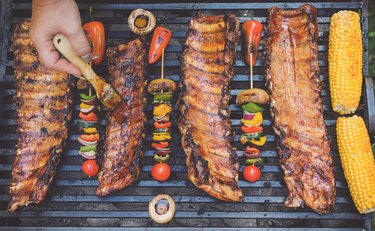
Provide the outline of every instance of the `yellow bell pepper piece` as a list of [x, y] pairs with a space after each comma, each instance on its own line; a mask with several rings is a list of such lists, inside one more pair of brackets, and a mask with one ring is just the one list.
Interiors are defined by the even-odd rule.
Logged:
[[154, 141], [160, 141], [169, 140], [171, 139], [171, 135], [167, 133], [162, 133], [160, 134], [154, 134], [152, 138]]
[[164, 116], [164, 115], [169, 113], [172, 112], [172, 107], [170, 105], [166, 104], [161, 104], [159, 105], [154, 107], [153, 114], [155, 116], [159, 117]]
[[258, 146], [263, 146], [266, 142], [266, 136], [263, 136], [258, 139], [250, 139], [250, 142]]
[[91, 134], [98, 133], [97, 128], [95, 127], [90, 127], [88, 128], [83, 128], [84, 133]]
[[241, 119], [241, 122], [246, 125], [258, 126], [262, 124], [263, 123], [263, 119], [262, 114], [261, 112], [256, 112], [252, 120], [249, 120]]
[[80, 103], [80, 108], [83, 109], [88, 109], [92, 107], [92, 105], [89, 105], [84, 103]]

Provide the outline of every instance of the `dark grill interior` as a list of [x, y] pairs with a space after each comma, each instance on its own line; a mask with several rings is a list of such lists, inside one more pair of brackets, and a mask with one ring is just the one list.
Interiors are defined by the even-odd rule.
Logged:
[[[5, 211], [9, 199], [8, 190], [17, 137], [16, 133], [15, 108], [13, 102], [14, 86], [12, 53], [9, 52], [9, 32], [12, 24], [22, 18], [31, 18], [31, 2], [3, 0], [1, 4], [1, 26], [0, 43], [2, 41], [0, 75], [0, 226], [51, 226], [63, 227], [90, 226], [161, 227], [149, 218], [147, 208], [149, 201], [159, 193], [171, 194], [177, 203], [177, 212], [175, 218], [165, 226], [174, 230], [178, 227], [229, 227], [248, 228], [252, 227], [265, 228], [306, 228], [312, 230], [326, 228], [354, 230], [371, 229], [371, 215], [366, 216], [358, 214], [351, 199], [342, 170], [335, 139], [335, 121], [338, 115], [333, 113], [330, 103], [327, 69], [327, 49], [330, 15], [344, 8], [362, 12], [362, 19], [364, 39], [364, 74], [368, 75], [367, 30], [367, 2], [316, 2], [312, 4], [318, 8], [319, 36], [319, 60], [323, 90], [324, 115], [333, 156], [337, 189], [337, 203], [332, 213], [322, 216], [318, 215], [308, 208], [291, 209], [284, 206], [283, 202], [288, 193], [282, 178], [277, 155], [271, 118], [268, 112], [264, 113], [264, 128], [268, 140], [262, 151], [262, 157], [265, 162], [260, 181], [250, 184], [243, 180], [242, 173], [244, 162], [241, 150], [243, 146], [239, 143], [241, 109], [235, 105], [235, 97], [241, 90], [249, 87], [248, 67], [244, 64], [240, 43], [236, 54], [235, 75], [231, 83], [232, 91], [231, 110], [232, 126], [237, 134], [233, 143], [241, 160], [241, 164], [239, 184], [245, 194], [245, 202], [235, 204], [218, 201], [192, 185], [187, 179], [185, 157], [180, 144], [180, 136], [177, 125], [178, 110], [174, 107], [172, 153], [170, 163], [173, 172], [168, 182], [160, 183], [152, 180], [150, 173], [153, 162], [150, 145], [151, 137], [152, 116], [150, 100], [147, 109], [148, 120], [146, 133], [145, 154], [142, 163], [142, 170], [139, 183], [104, 198], [95, 197], [95, 191], [98, 184], [95, 179], [86, 178], [81, 171], [82, 158], [78, 153], [79, 146], [77, 125], [79, 109], [78, 90], [75, 99], [75, 108], [69, 136], [56, 177], [44, 202], [39, 205], [31, 205], [12, 215]], [[177, 81], [180, 77], [180, 69], [183, 46], [188, 29], [188, 22], [196, 12], [201, 11], [211, 14], [235, 13], [242, 22], [250, 19], [251, 14], [255, 19], [265, 23], [267, 19], [267, 9], [275, 5], [285, 8], [298, 8], [301, 3], [279, 3], [275, 2], [263, 3], [168, 3], [122, 4], [117, 1], [109, 3], [100, 0], [95, 3], [80, 2], [81, 15], [84, 23], [89, 20], [88, 13], [89, 6], [94, 6], [94, 18], [103, 22], [106, 28], [107, 44], [130, 40], [136, 37], [127, 27], [127, 18], [133, 8], [142, 8], [150, 10], [157, 16], [158, 24], [164, 25], [173, 31], [173, 37], [166, 51], [165, 72], [167, 77]], [[359, 111], [372, 126], [374, 106], [367, 103], [374, 101], [364, 94]], [[255, 87], [264, 88], [264, 61], [261, 53], [254, 71]], [[160, 61], [156, 64], [148, 67], [149, 81], [160, 75]], [[103, 76], [107, 76], [106, 63], [95, 70]], [[372, 80], [367, 78], [364, 93], [372, 91]], [[103, 137], [105, 120], [102, 112], [101, 119]], [[260, 53], [264, 49], [262, 40]], [[149, 43], [152, 35], [147, 37]]]

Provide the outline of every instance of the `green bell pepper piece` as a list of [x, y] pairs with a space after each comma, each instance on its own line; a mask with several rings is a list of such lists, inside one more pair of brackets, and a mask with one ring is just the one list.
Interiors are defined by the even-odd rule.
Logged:
[[264, 111], [264, 108], [261, 106], [257, 104], [250, 102], [241, 106], [243, 110], [251, 113], [262, 112]]

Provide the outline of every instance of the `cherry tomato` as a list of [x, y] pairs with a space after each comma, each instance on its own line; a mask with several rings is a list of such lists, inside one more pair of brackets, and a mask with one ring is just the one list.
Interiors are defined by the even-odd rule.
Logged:
[[244, 169], [243, 174], [244, 177], [248, 182], [253, 183], [260, 179], [261, 174], [259, 168], [255, 166], [249, 165], [251, 166], [248, 166]]
[[82, 170], [87, 176], [92, 177], [96, 176], [99, 170], [99, 165], [98, 165], [96, 160], [86, 160], [82, 165]]
[[170, 177], [171, 171], [169, 165], [165, 163], [158, 163], [154, 165], [151, 172], [153, 179], [157, 180], [158, 181], [165, 181]]

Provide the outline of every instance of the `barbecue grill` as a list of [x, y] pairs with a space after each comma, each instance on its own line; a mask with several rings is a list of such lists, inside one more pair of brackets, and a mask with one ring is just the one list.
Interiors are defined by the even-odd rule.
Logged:
[[[368, 76], [368, 0], [343, 2], [325, 1], [308, 2], [318, 9], [319, 37], [319, 64], [321, 69], [322, 95], [325, 122], [330, 140], [337, 187], [337, 202], [332, 213], [325, 215], [318, 215], [308, 208], [288, 209], [282, 204], [289, 192], [283, 181], [283, 174], [279, 166], [271, 118], [269, 112], [264, 113], [264, 130], [267, 135], [267, 144], [262, 150], [262, 157], [265, 162], [260, 181], [252, 184], [246, 182], [240, 173], [239, 184], [243, 191], [245, 199], [244, 203], [228, 203], [216, 200], [194, 186], [187, 178], [187, 170], [185, 164], [185, 156], [180, 144], [180, 136], [177, 126], [178, 111], [174, 106], [172, 152], [170, 164], [172, 169], [172, 175], [167, 182], [160, 183], [152, 180], [150, 172], [153, 163], [150, 145], [152, 128], [152, 107], [148, 98], [145, 151], [140, 179], [135, 185], [103, 198], [95, 197], [97, 180], [86, 178], [81, 171], [82, 158], [78, 153], [79, 146], [77, 125], [79, 109], [78, 91], [76, 92], [73, 116], [69, 131], [69, 137], [55, 179], [44, 201], [38, 205], [30, 205], [13, 214], [5, 211], [9, 199], [8, 190], [17, 139], [15, 113], [14, 97], [13, 56], [9, 50], [11, 26], [18, 20], [31, 17], [31, 1], [3, 0], [1, 4], [0, 33], [0, 213], [0, 226], [16, 229], [23, 227], [75, 227], [84, 226], [91, 230], [105, 230], [102, 228], [130, 227], [135, 230], [148, 227], [148, 229], [193, 230], [193, 227], [203, 229], [229, 228], [271, 230], [277, 229], [286, 230], [300, 229], [309, 230], [371, 230], [371, 214], [361, 215], [357, 212], [349, 193], [339, 158], [335, 136], [335, 122], [338, 115], [332, 111], [330, 103], [327, 62], [327, 51], [330, 16], [334, 13], [344, 9], [357, 11], [361, 13], [364, 47], [364, 75]], [[173, 37], [166, 51], [165, 72], [167, 77], [178, 82], [181, 72], [181, 62], [183, 47], [188, 30], [188, 21], [198, 12], [213, 14], [235, 13], [241, 22], [254, 18], [264, 24], [267, 19], [267, 9], [273, 6], [285, 8], [298, 8], [302, 3], [267, 2], [211, 3], [158, 3], [152, 2], [139, 4], [127, 1], [106, 1], [78, 1], [83, 23], [89, 20], [89, 7], [93, 6], [95, 19], [102, 21], [105, 25], [108, 44], [131, 40], [137, 36], [128, 29], [127, 18], [133, 9], [142, 8], [153, 11], [157, 18], [157, 22], [173, 30]], [[241, 90], [249, 87], [248, 68], [244, 62], [239, 43], [235, 60], [235, 75], [231, 83], [231, 114], [232, 126], [236, 133], [233, 146], [237, 148], [241, 163], [241, 173], [243, 168], [242, 146], [239, 141], [241, 109], [235, 105], [235, 97]], [[174, 220], [165, 225], [159, 225], [150, 219], [148, 213], [148, 202], [159, 193], [171, 194], [176, 202], [177, 210]], [[365, 77], [362, 99], [358, 110], [360, 115], [364, 116], [371, 134], [375, 135], [375, 108], [372, 78]], [[264, 88], [265, 83], [264, 58], [261, 54], [254, 70], [254, 86]], [[160, 62], [147, 68], [149, 81], [160, 76]], [[108, 76], [106, 64], [96, 69], [101, 76]], [[103, 134], [105, 121], [103, 112], [101, 122]], [[264, 48], [264, 40], [260, 47], [260, 54]]]

